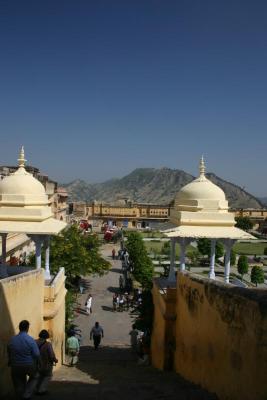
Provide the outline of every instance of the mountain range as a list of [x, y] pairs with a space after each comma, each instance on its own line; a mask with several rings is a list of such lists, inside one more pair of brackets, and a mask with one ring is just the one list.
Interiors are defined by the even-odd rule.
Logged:
[[[130, 199], [135, 202], [143, 203], [166, 204], [170, 203], [174, 198], [176, 194], [183, 186], [192, 181], [195, 177], [181, 170], [175, 170], [164, 167], [159, 169], [151, 168], [140, 168], [136, 169], [129, 174], [120, 179], [112, 179], [102, 183], [91, 184], [79, 179], [73, 181], [67, 184], [63, 184], [69, 195], [69, 201], [85, 201], [89, 202], [95, 200], [102, 202], [113, 203], [122, 199]], [[226, 181], [212, 173], [206, 173], [207, 178], [220, 187], [225, 193], [230, 206], [234, 208], [258, 208], [262, 207], [260, 200], [237, 185]]]

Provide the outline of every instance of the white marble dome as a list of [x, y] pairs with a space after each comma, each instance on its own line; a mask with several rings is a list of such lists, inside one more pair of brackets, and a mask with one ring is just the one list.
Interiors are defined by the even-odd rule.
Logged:
[[49, 200], [44, 187], [33, 175], [27, 172], [24, 167], [25, 163], [23, 147], [20, 153], [19, 162], [19, 166], [16, 172], [4, 178], [0, 183], [0, 220], [25, 221], [32, 221], [39, 222], [52, 217], [52, 212]]
[[49, 203], [47, 194], [46, 194], [44, 186], [31, 174], [26, 171], [24, 167], [25, 162], [24, 155], [24, 151], [22, 147], [19, 159], [19, 167], [16, 172], [4, 178], [0, 183], [0, 204], [8, 205], [12, 206], [27, 205], [48, 205]]
[[178, 193], [176, 197], [178, 199], [196, 200], [203, 199], [207, 199], [220, 200], [225, 201], [226, 199], [223, 190], [209, 180], [205, 176], [205, 179], [198, 178], [188, 184], [181, 189]]
[[175, 200], [175, 209], [178, 211], [228, 211], [228, 202], [226, 199], [224, 191], [205, 177], [205, 167], [203, 157], [200, 162], [200, 174], [198, 178], [183, 187], [177, 194]]
[[28, 194], [33, 195], [45, 195], [45, 190], [43, 185], [35, 178], [23, 168], [19, 168], [15, 173], [8, 176], [3, 179], [0, 183], [0, 195], [3, 194], [20, 195], [20, 194], [24, 195]]

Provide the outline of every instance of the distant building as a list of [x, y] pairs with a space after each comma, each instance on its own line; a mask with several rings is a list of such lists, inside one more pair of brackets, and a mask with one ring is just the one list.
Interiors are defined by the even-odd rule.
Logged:
[[128, 200], [121, 200], [115, 203], [109, 204], [95, 201], [91, 203], [79, 202], [75, 202], [71, 204], [72, 213], [75, 218], [85, 218], [94, 222], [108, 223], [110, 225], [128, 228], [153, 228], [153, 225], [159, 222], [164, 222], [168, 221], [170, 210], [170, 205], [163, 205], [144, 203], [135, 203]]
[[[147, 203], [142, 203], [132, 202], [128, 200], [121, 200], [114, 203], [108, 203], [95, 201], [93, 202], [74, 202], [69, 204], [70, 212], [74, 218], [91, 220], [93, 222], [101, 221], [104, 223], [109, 223], [118, 227], [139, 228], [153, 227], [155, 223], [168, 221], [170, 218], [170, 211], [173, 204], [163, 205]], [[254, 229], [265, 230], [266, 232], [267, 209], [230, 209], [231, 212], [235, 214], [235, 217], [244, 216], [248, 216], [251, 220], [254, 226]], [[68, 205], [65, 201], [64, 206]]]

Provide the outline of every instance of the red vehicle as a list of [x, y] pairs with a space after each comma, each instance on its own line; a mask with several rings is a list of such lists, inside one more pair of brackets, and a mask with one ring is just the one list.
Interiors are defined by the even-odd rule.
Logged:
[[79, 227], [84, 230], [87, 231], [89, 227], [89, 224], [87, 220], [80, 220], [80, 222]]

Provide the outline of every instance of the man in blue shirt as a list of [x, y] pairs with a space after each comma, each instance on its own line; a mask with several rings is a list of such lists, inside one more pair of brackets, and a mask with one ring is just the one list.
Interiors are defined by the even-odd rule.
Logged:
[[21, 399], [30, 399], [37, 383], [37, 362], [40, 356], [39, 348], [34, 340], [28, 333], [30, 323], [26, 320], [22, 320], [19, 325], [19, 334], [12, 337], [8, 345], [9, 364], [11, 367], [11, 375], [17, 397]]

